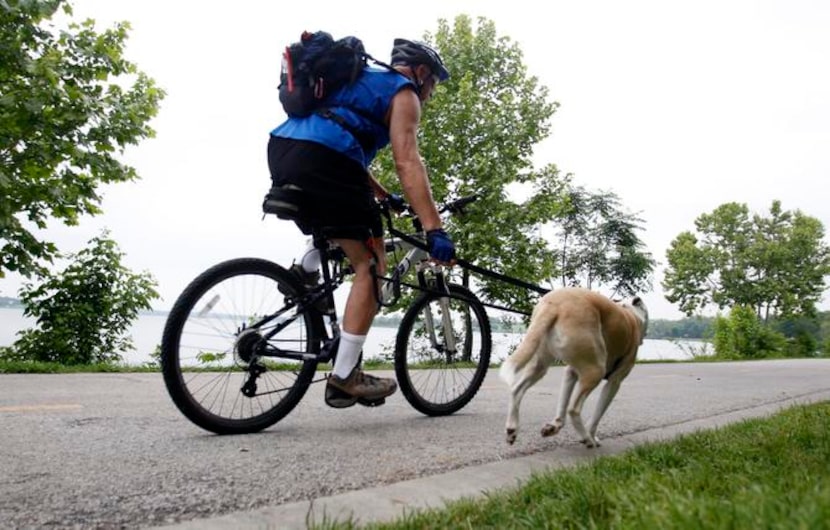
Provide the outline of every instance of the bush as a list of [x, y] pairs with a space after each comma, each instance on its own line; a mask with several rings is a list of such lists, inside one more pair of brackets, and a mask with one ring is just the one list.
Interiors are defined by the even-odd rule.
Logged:
[[40, 285], [25, 284], [20, 295], [25, 307], [24, 314], [37, 319], [36, 327], [23, 330], [14, 344], [2, 352], [3, 358], [12, 361], [54, 362], [71, 365], [115, 362], [121, 360], [121, 353], [133, 348], [132, 339], [126, 334], [141, 309], [150, 309], [150, 301], [159, 296], [154, 289], [155, 282], [148, 273], [134, 274], [121, 264], [121, 254], [115, 242], [107, 238], [108, 232], [104, 231], [101, 236], [92, 239], [86, 249], [69, 257], [71, 262], [63, 272], [43, 274]]
[[715, 353], [718, 358], [729, 359], [755, 359], [773, 357], [779, 357], [788, 353], [789, 349], [784, 335], [764, 325], [750, 307], [738, 305], [732, 308], [728, 318], [717, 316], [714, 323], [714, 339]]

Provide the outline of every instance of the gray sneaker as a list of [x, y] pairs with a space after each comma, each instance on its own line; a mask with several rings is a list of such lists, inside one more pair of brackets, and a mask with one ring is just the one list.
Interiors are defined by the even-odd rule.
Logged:
[[332, 374], [328, 378], [325, 394], [325, 403], [334, 408], [344, 408], [352, 406], [357, 403], [367, 406], [378, 406], [385, 403], [385, 398], [393, 394], [397, 388], [396, 380], [389, 378], [380, 378], [367, 374], [356, 367], [348, 377], [344, 379]]
[[306, 290], [312, 289], [318, 285], [320, 280], [320, 275], [319, 271], [309, 272], [305, 271], [299, 264], [293, 264], [287, 271], [300, 282]]
[[[299, 264], [294, 264], [287, 271], [298, 280], [306, 291], [310, 291], [319, 285], [321, 276], [319, 271], [309, 272], [305, 271]], [[334, 309], [329, 303], [328, 297], [321, 297], [315, 304], [315, 308], [323, 314], [328, 314], [333, 313]], [[284, 295], [290, 294], [284, 290], [280, 284], [277, 289]]]

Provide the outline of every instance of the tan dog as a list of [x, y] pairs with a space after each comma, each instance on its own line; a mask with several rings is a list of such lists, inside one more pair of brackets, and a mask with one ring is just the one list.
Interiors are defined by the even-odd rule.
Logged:
[[[500, 375], [510, 387], [511, 392], [506, 426], [507, 442], [511, 444], [516, 440], [519, 418], [519, 405], [526, 391], [544, 376], [551, 364], [557, 360], [566, 364], [555, 419], [542, 427], [541, 436], [556, 435], [565, 424], [565, 415], [576, 381], [579, 385], [576, 397], [567, 412], [587, 447], [595, 447], [600, 445], [596, 435], [597, 425], [617, 392], [623, 379], [628, 375], [634, 366], [638, 349], [644, 338], [648, 322], [647, 308], [638, 296], [627, 303], [616, 303], [600, 294], [582, 288], [566, 288], [549, 292], [536, 305], [526, 334], [516, 351], [502, 364]], [[597, 403], [595, 412], [586, 431], [581, 415], [584, 403], [603, 378], [607, 379]]]

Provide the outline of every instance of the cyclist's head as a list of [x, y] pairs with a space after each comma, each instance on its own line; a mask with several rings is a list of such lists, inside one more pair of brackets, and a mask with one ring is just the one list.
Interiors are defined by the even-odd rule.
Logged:
[[423, 42], [398, 38], [394, 40], [393, 47], [391, 54], [391, 65], [403, 64], [415, 67], [418, 65], [423, 64], [429, 67], [433, 75], [437, 76], [439, 82], [447, 80], [450, 75], [441, 58], [435, 49]]
[[[435, 49], [423, 42], [398, 38], [394, 40], [391, 56], [391, 66], [405, 65], [411, 68], [415, 77], [416, 84], [420, 93], [423, 86], [431, 79], [431, 87], [440, 82], [447, 80], [450, 75], [441, 58]], [[420, 65], [424, 65], [429, 71], [425, 77], [421, 77], [417, 72]]]

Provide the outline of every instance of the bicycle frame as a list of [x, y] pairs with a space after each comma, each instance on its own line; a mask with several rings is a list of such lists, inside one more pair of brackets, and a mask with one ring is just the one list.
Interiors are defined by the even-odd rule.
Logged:
[[[235, 258], [218, 263], [201, 273], [181, 292], [168, 317], [161, 343], [161, 364], [165, 385], [174, 403], [185, 416], [199, 426], [219, 434], [239, 434], [257, 432], [278, 422], [296, 407], [312, 383], [326, 380], [330, 376], [319, 373], [319, 364], [333, 361], [341, 335], [333, 293], [355, 272], [343, 249], [329, 241], [326, 229], [314, 230], [314, 245], [320, 252], [323, 282], [314, 286], [298, 275], [266, 259], [250, 257]], [[402, 310], [390, 360], [402, 395], [415, 409], [429, 416], [445, 416], [460, 410], [477, 394], [489, 368], [492, 343], [490, 323], [480, 299], [467, 287], [448, 282], [449, 271], [429, 259], [427, 239], [416, 215], [410, 215], [413, 230], [396, 230], [386, 208], [388, 235], [372, 269], [377, 304]], [[439, 209], [439, 214], [459, 212], [471, 197], [450, 202]], [[386, 258], [391, 264], [388, 274], [378, 275], [377, 263]], [[405, 286], [413, 291], [403, 304], [400, 289]], [[382, 403], [357, 400], [368, 407]]]
[[[384, 305], [391, 305], [400, 297], [400, 283], [415, 263], [419, 280], [419, 288], [424, 289], [429, 288], [431, 284], [446, 292], [448, 291], [442, 265], [428, 261], [429, 255], [424, 249], [394, 235], [385, 242], [385, 249], [387, 253], [406, 250], [404, 257], [398, 262], [393, 271], [391, 278], [384, 278], [387, 282], [380, 288], [379, 304]], [[442, 298], [440, 302], [442, 308], [444, 335], [447, 343], [442, 347], [437, 340], [434, 321], [430, 312], [425, 312], [425, 318], [427, 330], [432, 345], [438, 350], [446, 349], [447, 353], [454, 354], [456, 350], [455, 338], [452, 332], [452, 324], [449, 320], [449, 298]], [[434, 279], [432, 282], [427, 282], [425, 273], [431, 272]]]
[[[329, 362], [332, 358], [339, 340], [340, 328], [336, 310], [323, 315], [329, 319], [329, 333], [319, 353], [313, 354], [283, 350], [270, 345], [266, 342], [321, 300], [326, 299], [330, 307], [334, 307], [334, 293], [345, 281], [346, 276], [351, 272], [349, 267], [344, 266], [345, 256], [340, 248], [331, 243], [322, 233], [314, 232], [314, 246], [320, 251], [323, 282], [296, 301], [288, 300], [282, 310], [262, 319], [250, 327], [255, 329], [278, 318], [296, 307], [296, 312], [262, 337], [255, 354], [265, 357], [276, 357], [323, 362]], [[384, 251], [388, 254], [395, 255], [400, 252], [405, 252], [404, 256], [395, 264], [390, 277], [375, 275], [384, 284], [379, 288], [375, 283], [375, 294], [379, 305], [388, 307], [394, 304], [400, 296], [401, 281], [415, 265], [419, 282], [417, 288], [423, 290], [435, 288], [448, 292], [443, 266], [430, 261], [423, 238], [423, 230], [417, 218], [413, 218], [414, 235], [408, 235], [394, 228], [387, 207], [383, 210], [390, 235], [384, 242]], [[443, 297], [440, 301], [444, 317], [442, 325], [445, 344], [439, 344], [434, 320], [430, 312], [425, 313], [426, 326], [432, 346], [448, 355], [454, 355], [457, 349], [449, 314], [449, 299]], [[459, 208], [471, 199], [461, 199]], [[454, 206], [446, 206], [452, 212]]]

